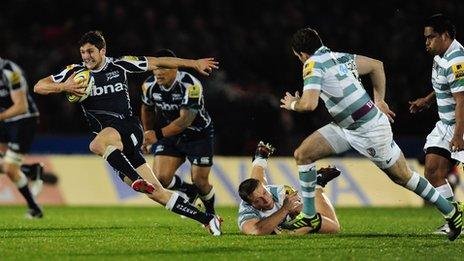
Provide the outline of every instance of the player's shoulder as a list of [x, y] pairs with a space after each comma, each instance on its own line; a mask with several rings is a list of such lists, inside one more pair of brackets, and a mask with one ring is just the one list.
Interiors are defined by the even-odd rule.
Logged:
[[76, 63], [70, 64], [65, 67], [65, 71], [68, 71], [75, 70], [75, 71], [84, 69], [86, 68], [83, 62], [81, 63]]
[[458, 41], [454, 40], [450, 46], [449, 49], [445, 54], [441, 60], [441, 63], [443, 67], [448, 68], [456, 64], [462, 64], [464, 61], [464, 48]]
[[316, 54], [314, 55], [313, 55], [306, 60], [303, 65], [303, 71], [307, 70], [318, 69], [324, 69], [324, 63], [326, 60], [322, 55]]
[[199, 84], [201, 85], [198, 79], [191, 74], [187, 72], [182, 71], [178, 71], [177, 78], [177, 79], [181, 84], [186, 85], [192, 85]]
[[333, 52], [333, 53], [335, 57], [339, 63], [348, 63], [353, 62], [355, 58], [355, 54], [348, 53], [344, 52]]
[[157, 85], [156, 82], [156, 77], [153, 75], [149, 75], [144, 81], [142, 85], [142, 91], [144, 96], [150, 95], [148, 94], [151, 92], [153, 92], [153, 88]]
[[14, 62], [10, 60], [6, 59], [2, 59], [2, 69], [5, 70], [13, 72], [21, 72], [22, 70], [20, 66]]
[[456, 64], [460, 64], [464, 63], [464, 48], [460, 48], [452, 51], [450, 53], [443, 57], [443, 59], [445, 59], [448, 67], [452, 66]]
[[240, 214], [253, 213], [258, 213], [259, 211], [251, 205], [242, 200], [241, 201], [239, 205], [239, 212]]
[[145, 84], [149, 85], [150, 86], [155, 85], [156, 83], [156, 76], [152, 74], [149, 75], [149, 76], [145, 78], [144, 83]]
[[270, 192], [273, 197], [274, 201], [278, 202], [279, 201], [285, 196], [285, 185], [266, 185], [265, 188]]

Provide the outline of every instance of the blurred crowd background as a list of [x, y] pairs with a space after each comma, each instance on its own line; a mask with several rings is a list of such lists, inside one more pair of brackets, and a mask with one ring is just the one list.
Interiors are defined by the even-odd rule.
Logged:
[[[300, 0], [296, 1], [260, 0], [247, 1], [223, 0], [151, 0], [112, 1], [108, 0], [54, 1], [3, 0], [0, 15], [0, 56], [15, 61], [24, 69], [31, 88], [38, 79], [59, 71], [68, 64], [80, 62], [77, 41], [86, 30], [102, 30], [107, 40], [107, 55], [116, 57], [123, 55], [149, 55], [161, 48], [171, 48], [179, 57], [190, 58], [215, 57], [222, 67], [210, 77], [199, 77], [204, 84], [207, 108], [213, 118], [216, 130], [216, 155], [250, 155], [260, 138], [277, 145], [279, 155], [291, 155], [296, 145], [311, 132], [331, 121], [322, 104], [314, 113], [298, 114], [279, 109], [280, 99], [287, 91], [294, 92], [302, 89], [301, 64], [293, 55], [289, 43], [291, 36], [297, 29], [310, 26], [318, 30], [326, 45], [333, 50], [366, 55], [383, 61], [387, 77], [387, 101], [397, 114], [393, 129], [396, 138], [409, 156], [420, 154], [424, 141], [437, 119], [436, 107], [414, 116], [408, 112], [408, 101], [424, 96], [431, 91], [430, 76], [432, 59], [425, 51], [422, 25], [425, 18], [439, 12], [447, 14], [457, 26], [457, 40], [463, 41], [464, 25], [461, 18], [464, 13], [464, 1], [347, 1], [343, 0], [317, 1]], [[47, 137], [61, 137], [65, 140], [86, 136], [87, 127], [79, 106], [69, 103], [63, 95], [34, 96], [41, 112], [38, 140]], [[134, 112], [139, 115], [140, 101], [140, 86], [147, 74], [130, 77], [130, 90]], [[366, 89], [370, 90], [369, 78], [364, 79]]]

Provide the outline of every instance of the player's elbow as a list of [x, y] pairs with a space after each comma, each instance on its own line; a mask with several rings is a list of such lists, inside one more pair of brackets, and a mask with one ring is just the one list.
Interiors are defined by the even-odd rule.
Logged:
[[48, 93], [44, 92], [42, 85], [42, 81], [41, 83], [42, 80], [39, 80], [34, 86], [33, 91], [34, 89], [34, 93], [41, 94], [46, 94]]
[[300, 101], [301, 108], [306, 111], [313, 111], [317, 108], [318, 104], [318, 100], [317, 99], [313, 101]]
[[18, 114], [23, 114], [27, 112], [28, 110], [28, 103], [26, 102], [22, 102], [18, 107]]
[[373, 62], [373, 72], [383, 72], [384, 70], [384, 65], [382, 61], [374, 59]]
[[33, 89], [34, 91], [34, 93], [36, 93], [40, 94], [45, 95], [50, 93], [51, 92], [46, 89], [48, 83], [49, 85], [49, 81], [50, 81], [48, 77], [47, 77], [40, 80], [35, 84]]

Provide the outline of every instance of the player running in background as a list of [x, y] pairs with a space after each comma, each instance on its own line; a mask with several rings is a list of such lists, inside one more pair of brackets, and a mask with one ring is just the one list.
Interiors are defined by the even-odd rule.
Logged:
[[[40, 192], [42, 184], [39, 176], [32, 185], [30, 190], [28, 184], [28, 180], [24, 173], [20, 170], [25, 154], [28, 153], [31, 147], [35, 133], [39, 114], [38, 110], [32, 98], [29, 93], [28, 86], [22, 69], [12, 61], [0, 58], [0, 152], [2, 165], [0, 171], [5, 173], [17, 187], [19, 191], [25, 199], [29, 209], [26, 217], [31, 218], [43, 218], [43, 212], [35, 200], [35, 196]], [[32, 165], [24, 165], [25, 169]]]
[[[451, 228], [447, 238], [452, 241], [456, 239], [461, 232], [463, 215], [462, 205], [457, 202], [451, 202], [445, 199], [427, 180], [409, 168], [401, 151], [394, 141], [389, 121], [392, 114], [384, 100], [385, 90], [385, 77], [382, 62], [362, 56], [350, 56], [340, 53], [333, 52], [323, 44], [316, 30], [309, 28], [297, 30], [292, 39], [292, 48], [294, 53], [303, 64], [303, 74], [304, 84], [303, 93], [300, 98], [297, 92], [295, 96], [287, 92], [285, 97], [281, 99], [281, 107], [290, 110], [301, 112], [311, 111], [315, 110], [321, 97], [334, 121], [309, 135], [295, 151], [294, 155], [299, 171], [300, 180], [304, 182], [303, 191], [314, 194], [316, 178], [316, 160], [346, 151], [353, 148], [368, 158], [387, 174], [392, 181], [412, 191], [425, 200], [435, 205], [445, 218]], [[314, 203], [314, 197], [303, 198], [304, 206], [302, 213], [294, 221], [294, 227], [298, 228], [304, 223], [308, 226], [314, 227], [320, 222], [320, 218], [316, 211]], [[342, 57], [347, 57], [353, 59], [360, 74], [369, 74], [373, 83], [375, 104], [369, 97], [355, 73], [347, 67], [346, 62]]]
[[[154, 157], [153, 167], [155, 174], [165, 188], [183, 192], [188, 196], [191, 203], [199, 196], [203, 203], [207, 213], [215, 213], [214, 205], [215, 195], [213, 186], [209, 182], [209, 175], [213, 161], [213, 148], [214, 130], [212, 121], [205, 107], [203, 88], [199, 80], [187, 72], [182, 72], [174, 68], [156, 67], [153, 74], [146, 79], [142, 86], [142, 100], [141, 117], [145, 132], [145, 146], [151, 147], [154, 143], [153, 149]], [[175, 172], [183, 163], [187, 158], [191, 164], [191, 177], [193, 184], [183, 181]], [[177, 57], [171, 50], [164, 49], [155, 53], [154, 57]]]
[[[318, 233], [336, 233], [340, 231], [340, 226], [334, 209], [328, 198], [323, 193], [323, 188], [328, 182], [336, 177], [341, 173], [337, 168], [324, 168], [319, 170], [317, 176], [317, 185], [314, 193], [316, 207], [319, 217], [323, 221], [313, 226], [305, 226], [288, 230], [281, 229], [289, 226], [285, 222], [294, 218], [302, 211], [303, 205], [297, 191], [291, 187], [286, 185], [269, 185], [266, 180], [265, 173], [269, 156], [273, 153], [274, 149], [271, 145], [260, 142], [253, 158], [253, 166], [250, 178], [244, 181], [240, 184], [238, 192], [242, 200], [239, 207], [238, 225], [240, 229], [244, 234], [253, 235], [264, 235], [286, 233], [297, 234]], [[303, 191], [303, 199], [308, 195]]]
[[[427, 137], [424, 149], [426, 154], [425, 159], [425, 171], [424, 175], [443, 197], [450, 201], [454, 201], [454, 193], [447, 179], [448, 175], [457, 163], [452, 157], [452, 153], [463, 150], [464, 148], [464, 142], [463, 138], [464, 132], [464, 48], [455, 38], [455, 27], [449, 19], [441, 14], [437, 14], [430, 17], [425, 24], [424, 33], [426, 49], [428, 53], [434, 56], [432, 70], [432, 83], [433, 91], [424, 98], [420, 98], [410, 102], [410, 112], [415, 113], [423, 110], [429, 107], [432, 102], [436, 100], [438, 107], [439, 120], [432, 131]], [[445, 233], [449, 231], [449, 227], [446, 223], [435, 232], [440, 233]]]
[[139, 120], [133, 116], [129, 98], [127, 75], [131, 73], [136, 73], [149, 71], [159, 67], [166, 67], [170, 68], [185, 67], [194, 68], [199, 72], [206, 75], [215, 68], [217, 63], [212, 59], [189, 60], [174, 58], [135, 56], [125, 56], [121, 58], [106, 57], [106, 43], [102, 34], [98, 31], [90, 31], [83, 35], [79, 42], [80, 53], [83, 63], [70, 65], [57, 74], [46, 77], [38, 81], [34, 89], [37, 93], [44, 94], [66, 92], [81, 96], [85, 87], [73, 80], [76, 72], [88, 69], [94, 78], [95, 84], [89, 97], [80, 103], [94, 136], [89, 146], [93, 153], [103, 157], [111, 166], [119, 172], [124, 181], [137, 191], [146, 193], [148, 197], [161, 204], [171, 211], [196, 220], [205, 225], [213, 235], [220, 235], [220, 218], [214, 215], [202, 212], [179, 195], [164, 189], [143, 157], [140, 150], [143, 140], [143, 131]]

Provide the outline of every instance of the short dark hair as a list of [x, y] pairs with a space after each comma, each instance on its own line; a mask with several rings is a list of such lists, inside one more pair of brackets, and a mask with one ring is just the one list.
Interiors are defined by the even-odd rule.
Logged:
[[455, 26], [448, 17], [443, 14], [437, 14], [430, 16], [425, 22], [424, 28], [425, 27], [432, 27], [435, 32], [439, 34], [444, 34], [442, 33], [448, 32], [449, 36], [453, 39], [455, 39], [456, 31]]
[[296, 32], [293, 36], [291, 41], [291, 45], [294, 51], [298, 53], [303, 52], [304, 52], [310, 55], [314, 54], [315, 51], [320, 48], [323, 44], [321, 39], [317, 31], [313, 29], [308, 27], [308, 28], [301, 29]]
[[89, 31], [82, 36], [78, 43], [80, 47], [88, 43], [94, 45], [97, 49], [101, 50], [102, 48], [106, 48], [106, 42], [104, 37], [101, 31]]
[[177, 57], [173, 51], [169, 49], [159, 49], [161, 50], [157, 50], [154, 54], [154, 57]]
[[246, 202], [250, 204], [251, 204], [251, 200], [250, 197], [251, 195], [256, 189], [260, 183], [260, 181], [256, 179], [252, 178], [251, 178], [244, 180], [239, 186], [238, 192], [241, 199]]

